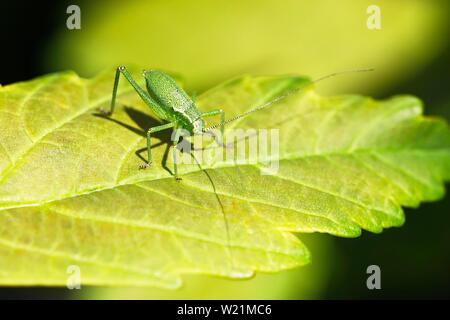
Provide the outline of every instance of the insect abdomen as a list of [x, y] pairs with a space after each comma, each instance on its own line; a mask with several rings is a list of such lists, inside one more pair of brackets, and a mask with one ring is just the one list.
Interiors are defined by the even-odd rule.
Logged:
[[166, 116], [166, 120], [177, 122], [180, 125], [191, 131], [193, 127], [193, 123], [200, 118], [200, 113], [196, 108], [194, 101], [189, 96], [175, 81], [175, 80], [165, 73], [161, 71], [153, 70], [145, 71], [144, 75], [146, 80], [148, 92], [158, 105], [165, 109]]
[[170, 108], [176, 111], [183, 111], [190, 108], [195, 107], [194, 103], [184, 90], [175, 82], [175, 80], [165, 73], [161, 71], [154, 70], [150, 70], [145, 72], [145, 76], [148, 90], [153, 99], [157, 101], [160, 104]]

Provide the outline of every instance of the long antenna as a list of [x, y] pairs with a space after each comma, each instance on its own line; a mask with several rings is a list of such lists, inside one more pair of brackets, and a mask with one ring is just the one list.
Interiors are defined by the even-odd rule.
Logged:
[[[264, 109], [275, 103], [288, 97], [297, 92], [305, 86], [300, 86], [296, 88], [289, 91], [283, 95], [277, 97], [272, 100], [243, 113], [239, 115], [224, 121], [224, 125], [225, 124], [235, 121], [257, 111]], [[350, 73], [355, 73], [375, 71], [373, 68], [364, 68], [366, 69], [361, 69], [347, 70], [339, 72], [335, 72], [321, 77], [316, 79], [306, 85], [311, 85], [321, 81], [332, 77]], [[216, 124], [205, 129], [202, 131], [207, 132], [220, 126], [220, 124]]]
[[234, 269], [234, 262], [232, 254], [231, 244], [231, 240], [229, 228], [229, 224], [227, 219], [224, 206], [217, 192], [216, 187], [209, 173], [205, 170], [204, 170], [195, 156], [194, 153], [190, 152], [191, 157], [194, 159], [201, 171], [205, 173], [206, 176], [210, 182], [213, 190], [213, 192], [219, 204], [221, 211], [225, 228], [227, 245], [226, 250], [229, 258], [230, 264], [231, 269]]

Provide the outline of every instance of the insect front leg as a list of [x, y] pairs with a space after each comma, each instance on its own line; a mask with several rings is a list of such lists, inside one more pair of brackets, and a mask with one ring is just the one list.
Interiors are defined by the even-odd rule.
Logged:
[[[224, 133], [225, 116], [225, 112], [221, 109], [217, 109], [215, 110], [214, 110], [202, 113], [201, 116], [203, 118], [209, 117], [217, 115], [220, 115], [220, 120], [219, 124], [221, 133], [221, 138], [223, 141]], [[219, 145], [223, 145], [222, 141], [218, 141], [216, 140]]]
[[147, 163], [139, 167], [142, 169], [144, 169], [151, 165], [152, 161], [152, 157], [151, 146], [152, 148], [151, 139], [151, 134], [157, 132], [174, 127], [176, 123], [168, 123], [166, 124], [150, 128], [147, 133], [147, 155], [148, 153]]

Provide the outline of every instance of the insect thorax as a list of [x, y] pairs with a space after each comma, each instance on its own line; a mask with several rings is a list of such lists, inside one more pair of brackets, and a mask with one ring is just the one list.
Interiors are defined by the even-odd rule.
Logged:
[[177, 123], [177, 127], [185, 129], [192, 134], [201, 134], [205, 126], [202, 118], [201, 120], [201, 115], [196, 109], [193, 113], [191, 108], [189, 112], [185, 112], [175, 111], [171, 117], [173, 118], [169, 120]]

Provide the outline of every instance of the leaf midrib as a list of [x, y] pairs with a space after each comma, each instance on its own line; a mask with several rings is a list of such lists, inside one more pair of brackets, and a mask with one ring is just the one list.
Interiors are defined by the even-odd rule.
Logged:
[[[266, 254], [274, 254], [284, 256], [291, 259], [300, 256], [298, 250], [306, 254], [303, 247], [296, 247], [297, 250], [292, 251], [274, 250], [265, 246], [264, 247], [240, 245], [228, 243], [225, 238], [222, 242], [220, 238], [212, 238], [203, 236], [203, 234], [195, 232], [188, 232], [179, 228], [167, 228], [167, 226], [161, 226], [157, 224], [143, 224], [132, 223], [128, 220], [118, 219], [109, 219], [103, 216], [87, 216], [75, 215], [57, 210], [48, 208], [48, 210], [57, 214], [69, 217], [74, 219], [94, 221], [94, 222], [121, 225], [132, 228], [155, 230], [179, 237], [190, 239], [229, 248], [249, 250]], [[52, 250], [48, 250], [18, 243], [0, 238], [0, 245], [16, 249], [20, 249], [53, 257], [63, 258], [67, 258], [82, 262], [89, 263], [97, 265], [143, 273], [147, 275], [153, 275], [134, 268], [128, 268], [123, 264], [114, 264], [104, 263], [96, 259], [92, 259], [84, 258], [80, 255], [73, 255], [62, 251]]]
[[[146, 177], [138, 179], [124, 180], [125, 182], [103, 187], [97, 187], [90, 189], [86, 189], [80, 192], [66, 194], [61, 197], [35, 202], [22, 202], [18, 205], [3, 206], [0, 211], [25, 207], [33, 207], [78, 197], [88, 195], [92, 193], [99, 192], [130, 185], [135, 185], [142, 182], [148, 182], [166, 179], [175, 179], [171, 176], [163, 175], [156, 177]], [[354, 150], [350, 153], [344, 152], [331, 152], [319, 154], [296, 154], [294, 153], [288, 154], [284, 157], [279, 158], [279, 161], [288, 160], [296, 160], [305, 159], [311, 157], [345, 156], [370, 155], [383, 154], [387, 154], [399, 152], [404, 153], [408, 151], [410, 152], [419, 153], [442, 152], [447, 151], [450, 155], [450, 148], [435, 148], [419, 149], [415, 148], [403, 149], [390, 149], [386, 148], [384, 149], [364, 149]], [[220, 163], [222, 164], [211, 167], [203, 167], [203, 169], [219, 169], [244, 166], [249, 166], [249, 164], [236, 164]], [[202, 171], [199, 169], [192, 169], [182, 173], [182, 175]], [[433, 186], [426, 184], [426, 186], [435, 190], [437, 189]], [[416, 177], [415, 180], [423, 184], [425, 184]]]

